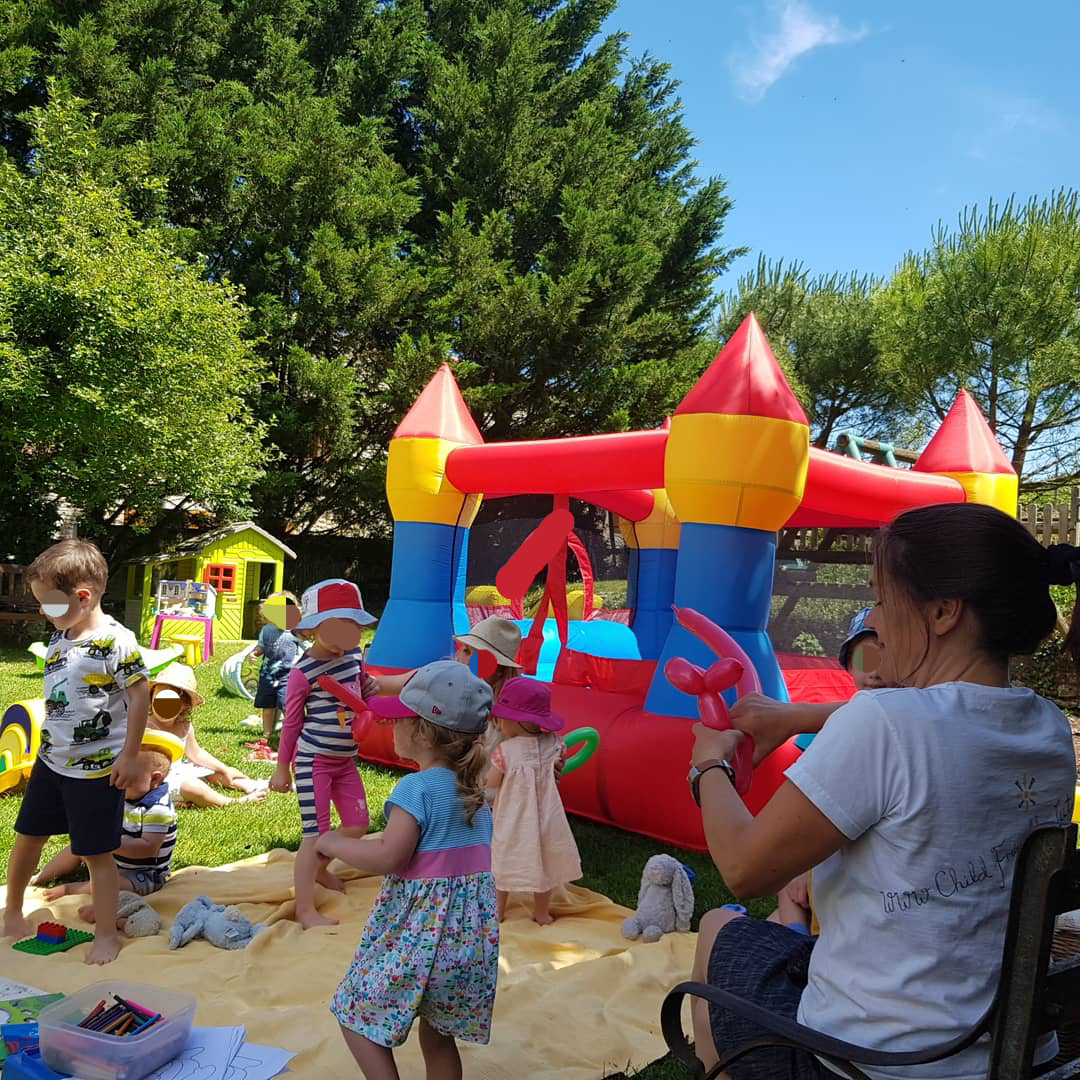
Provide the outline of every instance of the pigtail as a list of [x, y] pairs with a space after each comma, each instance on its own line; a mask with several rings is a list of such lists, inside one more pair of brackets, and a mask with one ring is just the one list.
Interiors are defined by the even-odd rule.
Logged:
[[477, 812], [485, 803], [484, 779], [489, 763], [489, 756], [482, 734], [475, 734], [454, 732], [417, 717], [418, 733], [430, 741], [435, 752], [455, 774], [457, 790], [464, 803], [466, 821], [471, 826]]

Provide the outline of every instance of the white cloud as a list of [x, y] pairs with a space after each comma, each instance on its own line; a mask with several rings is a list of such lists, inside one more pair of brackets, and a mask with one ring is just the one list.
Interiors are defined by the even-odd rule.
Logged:
[[982, 121], [975, 133], [968, 137], [966, 145], [967, 156], [977, 161], [989, 160], [1010, 150], [1017, 151], [1026, 136], [1043, 139], [1053, 136], [1066, 136], [1070, 125], [1063, 114], [1036, 98], [981, 88], [978, 92], [969, 89], [971, 112], [982, 115]]
[[785, 0], [778, 8], [778, 27], [766, 35], [756, 34], [751, 35], [751, 47], [732, 56], [731, 65], [737, 92], [743, 100], [753, 103], [761, 100], [772, 85], [779, 80], [798, 57], [820, 46], [849, 44], [859, 41], [869, 33], [867, 27], [847, 28], [835, 16], [820, 16], [799, 0]]

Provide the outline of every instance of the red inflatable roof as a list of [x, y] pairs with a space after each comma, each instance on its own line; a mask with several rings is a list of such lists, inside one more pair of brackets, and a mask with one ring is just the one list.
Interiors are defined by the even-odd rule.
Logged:
[[676, 414], [707, 413], [769, 417], [807, 424], [806, 415], [793, 393], [754, 314], [750, 313], [676, 409]]
[[439, 438], [462, 444], [483, 444], [483, 439], [463, 399], [449, 365], [444, 363], [439, 368], [398, 426], [393, 438], [414, 437]]
[[912, 469], [920, 472], [955, 473], [1014, 474], [1015, 471], [995, 437], [974, 399], [966, 390], [962, 390], [937, 431], [919, 457]]

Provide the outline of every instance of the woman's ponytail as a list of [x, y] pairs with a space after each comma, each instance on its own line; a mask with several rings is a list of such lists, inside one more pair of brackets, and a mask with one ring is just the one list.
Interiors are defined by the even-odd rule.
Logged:
[[1080, 662], [1080, 547], [1068, 544], [1054, 544], [1046, 549], [1045, 571], [1048, 585], [1074, 586], [1074, 605], [1064, 643], [1066, 649], [1076, 662]]

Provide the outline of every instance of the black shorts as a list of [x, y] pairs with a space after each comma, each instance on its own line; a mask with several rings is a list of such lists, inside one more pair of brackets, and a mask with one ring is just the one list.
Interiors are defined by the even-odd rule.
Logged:
[[86, 779], [59, 775], [39, 759], [35, 763], [15, 823], [15, 833], [35, 837], [69, 834], [73, 855], [90, 856], [114, 852], [120, 847], [124, 810], [124, 791], [111, 785], [109, 776]]
[[[751, 1001], [779, 1015], [795, 1020], [802, 993], [807, 984], [809, 960], [816, 940], [776, 923], [741, 916], [724, 925], [717, 935], [710, 957], [708, 969], [708, 984]], [[727, 1067], [727, 1073], [734, 1080], [836, 1080], [837, 1074], [828, 1069], [810, 1052], [785, 1048], [767, 1048], [753, 1051]], [[722, 1053], [767, 1034], [762, 1028], [722, 1007], [709, 1004], [710, 1025], [716, 1047]]]
[[255, 708], [269, 708], [284, 709], [285, 693], [285, 679], [276, 682], [260, 678], [258, 682], [253, 703]]

